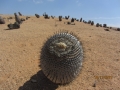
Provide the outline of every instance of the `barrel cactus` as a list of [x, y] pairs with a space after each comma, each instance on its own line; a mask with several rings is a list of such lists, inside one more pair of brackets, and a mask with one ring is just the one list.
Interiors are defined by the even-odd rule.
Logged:
[[94, 25], [94, 21], [91, 21], [91, 25]]
[[20, 24], [17, 22], [13, 23], [15, 24], [9, 24], [7, 25], [9, 29], [16, 29], [20, 28]]
[[0, 16], [0, 24], [5, 24], [5, 20]]
[[71, 22], [74, 22], [74, 18], [73, 19], [72, 17]]
[[45, 43], [41, 51], [40, 64], [41, 62], [41, 68], [46, 77], [52, 81], [53, 82], [59, 84], [65, 84], [69, 83], [75, 79], [79, 74], [82, 66], [83, 55], [83, 51], [82, 46], [80, 42], [76, 36], [77, 35], [71, 34], [73, 33], [63, 32], [59, 32], [49, 38]]
[[97, 22], [96, 27], [99, 27], [99, 23], [98, 24]]
[[41, 17], [37, 14], [34, 15], [38, 18]]
[[59, 21], [62, 21], [62, 16], [59, 16]]

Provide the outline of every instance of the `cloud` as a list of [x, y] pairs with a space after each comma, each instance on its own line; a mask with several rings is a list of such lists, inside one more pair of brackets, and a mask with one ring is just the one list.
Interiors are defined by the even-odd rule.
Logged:
[[52, 2], [56, 0], [46, 0]]
[[43, 3], [43, 0], [33, 0], [34, 3], [37, 4]]
[[75, 2], [79, 8], [80, 5], [81, 7], [81, 2], [79, 0], [75, 0], [77, 1]]

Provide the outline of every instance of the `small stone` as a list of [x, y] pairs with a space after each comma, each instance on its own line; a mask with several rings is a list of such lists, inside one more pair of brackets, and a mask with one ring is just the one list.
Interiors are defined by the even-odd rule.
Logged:
[[109, 31], [109, 29], [104, 29], [105, 31]]
[[38, 81], [34, 79], [31, 79], [32, 84], [33, 83], [36, 83]]
[[93, 87], [96, 87], [96, 83], [95, 84], [94, 82]]
[[116, 59], [116, 61], [119, 61], [119, 59]]

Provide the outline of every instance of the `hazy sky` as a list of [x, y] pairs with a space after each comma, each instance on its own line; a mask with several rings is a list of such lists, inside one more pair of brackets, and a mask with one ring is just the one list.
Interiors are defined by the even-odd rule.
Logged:
[[120, 27], [120, 0], [0, 0], [0, 14], [13, 14], [19, 12], [20, 12], [24, 15], [34, 15], [36, 13], [42, 16], [45, 11], [48, 15], [58, 16], [60, 15], [65, 16], [70, 15], [70, 18], [74, 17], [75, 18], [80, 19], [81, 17], [85, 20], [87, 21], [89, 20], [93, 20], [96, 24], [97, 22], [102, 24], [106, 23], [109, 26], [115, 26]]

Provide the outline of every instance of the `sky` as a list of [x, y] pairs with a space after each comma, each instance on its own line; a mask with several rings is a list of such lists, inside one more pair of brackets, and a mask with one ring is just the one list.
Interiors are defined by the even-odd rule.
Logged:
[[82, 16], [83, 20], [87, 20], [85, 21], [91, 20], [95, 22], [95, 23], [106, 24], [109, 26], [116, 27], [120, 27], [120, 0], [0, 0], [0, 14], [15, 14], [13, 13], [17, 12], [15, 13], [20, 12], [24, 15], [30, 15], [39, 14], [41, 17], [45, 11], [50, 16], [52, 15], [58, 17], [60, 15], [64, 16], [68, 16], [69, 15], [71, 19], [72, 17], [75, 18], [80, 19]]

